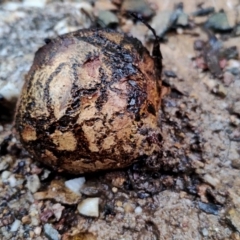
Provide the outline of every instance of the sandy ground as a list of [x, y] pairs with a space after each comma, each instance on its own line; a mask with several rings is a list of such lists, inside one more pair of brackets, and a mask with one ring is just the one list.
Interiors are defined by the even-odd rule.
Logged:
[[[125, 17], [119, 11], [119, 1], [93, 1], [96, 5], [92, 5], [87, 1], [51, 1], [47, 2], [38, 0], [34, 4], [29, 1], [18, 2], [0, 1], [0, 104], [1, 109], [0, 124], [0, 239], [59, 239], [150, 240], [157, 239], [161, 240], [176, 239], [180, 240], [203, 239], [240, 239], [240, 72], [240, 61], [238, 56], [218, 59], [221, 66], [221, 77], [214, 75], [211, 67], [207, 68], [200, 64], [201, 52], [194, 50], [194, 42], [198, 39], [209, 42], [208, 36], [202, 27], [208, 17], [192, 17], [191, 13], [195, 11], [200, 1], [184, 1], [184, 11], [189, 17], [188, 27], [179, 26], [169, 31], [161, 45], [164, 66], [162, 79], [164, 84], [162, 106], [159, 110], [159, 118], [163, 139], [162, 159], [153, 163], [137, 163], [127, 169], [80, 176], [74, 176], [57, 173], [31, 158], [18, 141], [11, 117], [24, 80], [24, 76], [30, 67], [36, 50], [43, 45], [45, 38], [52, 38], [64, 33], [90, 27], [94, 23], [90, 20], [100, 15], [100, 10], [111, 10], [118, 19], [117, 29], [130, 34], [140, 39], [146, 47], [150, 48], [148, 28], [141, 23]], [[225, 10], [231, 27], [240, 22], [240, 7], [238, 1], [206, 1], [203, 7], [215, 7], [215, 11]], [[99, 206], [99, 217], [82, 216], [77, 209], [78, 202], [90, 197], [98, 197], [100, 201]], [[151, 0], [149, 5], [156, 11], [156, 16], [149, 21], [154, 28], [160, 22], [159, 12], [173, 11], [176, 1], [159, 1]], [[240, 53], [240, 38], [227, 31], [215, 34], [221, 43], [223, 50], [236, 45], [236, 52]], [[64, 181], [84, 176], [86, 181], [80, 195], [76, 195], [64, 186]]]

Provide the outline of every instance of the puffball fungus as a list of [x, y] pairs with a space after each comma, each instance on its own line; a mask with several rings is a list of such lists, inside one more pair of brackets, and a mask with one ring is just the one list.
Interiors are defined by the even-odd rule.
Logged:
[[85, 29], [63, 35], [55, 39], [46, 41], [47, 43], [36, 52], [33, 64], [27, 76], [18, 105], [16, 116], [16, 128], [19, 133], [21, 142], [34, 158], [61, 171], [65, 171], [76, 174], [101, 170], [123, 168], [128, 166], [140, 159], [155, 158], [159, 156], [161, 135], [158, 125], [158, 113], [160, 104], [161, 74], [161, 59], [157, 56], [151, 56], [148, 51], [139, 40], [111, 30], [103, 29]]

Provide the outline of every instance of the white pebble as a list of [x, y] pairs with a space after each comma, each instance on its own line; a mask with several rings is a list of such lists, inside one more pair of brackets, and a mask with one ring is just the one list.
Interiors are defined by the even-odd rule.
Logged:
[[12, 224], [11, 227], [10, 232], [13, 232], [17, 231], [20, 226], [21, 222], [21, 221], [16, 219]]
[[80, 190], [83, 186], [86, 180], [85, 181], [85, 177], [79, 177], [81, 178], [70, 179], [72, 180], [65, 181], [65, 186], [72, 191], [77, 194], [80, 194]]
[[2, 180], [4, 181], [8, 179], [11, 174], [11, 172], [9, 171], [3, 171], [1, 175]]
[[8, 179], [9, 184], [11, 187], [15, 187], [17, 185], [17, 181], [14, 175], [11, 175]]
[[98, 217], [99, 215], [99, 198], [87, 198], [78, 204], [78, 210], [80, 214], [91, 217]]
[[34, 226], [38, 226], [40, 224], [40, 220], [35, 216], [33, 217], [31, 217], [31, 224]]
[[228, 61], [227, 69], [236, 68], [240, 68], [240, 61], [239, 61], [232, 59]]
[[15, 11], [23, 5], [21, 3], [13, 2], [8, 2], [2, 5], [2, 6], [4, 10], [13, 11]]
[[51, 172], [52, 171], [50, 171], [46, 169], [44, 169], [44, 171], [42, 175], [41, 176], [41, 180], [44, 180], [48, 178]]
[[24, 6], [27, 7], [32, 7], [43, 8], [45, 6], [46, 2], [46, 0], [33, 0], [35, 1], [31, 0], [24, 0], [23, 3]]
[[215, 187], [220, 183], [219, 179], [215, 178], [208, 174], [205, 174], [203, 178], [205, 182], [210, 184], [211, 186]]
[[179, 35], [183, 34], [184, 30], [183, 32], [183, 28], [177, 28], [177, 32]]
[[208, 236], [208, 230], [205, 228], [203, 228], [202, 231], [203, 236], [206, 237]]
[[54, 29], [58, 34], [59, 35], [67, 33], [69, 30], [68, 25], [68, 21], [67, 23], [68, 19], [66, 18], [58, 22], [54, 28]]
[[59, 218], [60, 219], [62, 215], [62, 211], [63, 211], [65, 207], [58, 203], [57, 203], [53, 205], [52, 208], [54, 214], [58, 222]]
[[5, 85], [0, 88], [0, 93], [5, 99], [9, 101], [13, 100], [13, 99], [18, 97], [20, 93], [20, 89], [14, 84], [10, 82], [7, 82]]
[[138, 207], [136, 207], [134, 212], [136, 212], [134, 213], [138, 215], [142, 213], [142, 209], [139, 205]]
[[37, 191], [40, 187], [40, 181], [38, 175], [34, 174], [28, 177], [27, 178], [27, 188], [33, 193], [37, 192]]
[[41, 227], [37, 227], [34, 229], [34, 233], [37, 235], [40, 235], [42, 230], [42, 228]]

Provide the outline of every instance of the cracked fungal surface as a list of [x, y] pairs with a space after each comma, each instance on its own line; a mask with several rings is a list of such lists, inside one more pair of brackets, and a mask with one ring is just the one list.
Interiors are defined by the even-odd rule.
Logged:
[[158, 113], [160, 104], [161, 72], [156, 61], [143, 46], [139, 40], [111, 30], [82, 30], [63, 35], [55, 39], [46, 41], [47, 43], [36, 52], [33, 64], [27, 76], [18, 105], [16, 117], [16, 127], [20, 135], [21, 141], [28, 151], [37, 159], [57, 169], [75, 173], [93, 172], [98, 170], [122, 168], [127, 166], [140, 159], [155, 159], [159, 157], [161, 146], [161, 133], [158, 126]]

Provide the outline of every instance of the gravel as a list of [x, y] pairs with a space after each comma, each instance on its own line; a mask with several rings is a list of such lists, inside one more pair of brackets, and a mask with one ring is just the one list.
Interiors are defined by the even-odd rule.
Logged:
[[51, 240], [60, 240], [60, 237], [58, 231], [56, 229], [55, 230], [51, 224], [45, 224], [44, 227], [44, 232], [48, 239]]

